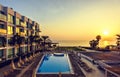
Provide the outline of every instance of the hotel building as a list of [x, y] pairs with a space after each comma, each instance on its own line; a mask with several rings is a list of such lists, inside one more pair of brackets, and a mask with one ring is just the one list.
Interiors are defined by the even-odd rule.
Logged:
[[[12, 38], [17, 32], [20, 36], [25, 37], [25, 41], [27, 41], [28, 38], [31, 34], [40, 36], [40, 27], [38, 23], [34, 21], [33, 21], [29, 18], [25, 16], [24, 16], [19, 13], [15, 11], [11, 8], [1, 5], [0, 6], [0, 62], [11, 59], [14, 57], [17, 57], [17, 54], [19, 50], [19, 46], [14, 45], [16, 46], [14, 46], [10, 45], [11, 36]], [[41, 48], [35, 43], [33, 43], [32, 50], [33, 51], [31, 51], [30, 47], [31, 45], [27, 42], [23, 43], [20, 47], [20, 50], [25, 54], [29, 52], [33, 52], [36, 50], [38, 50]]]

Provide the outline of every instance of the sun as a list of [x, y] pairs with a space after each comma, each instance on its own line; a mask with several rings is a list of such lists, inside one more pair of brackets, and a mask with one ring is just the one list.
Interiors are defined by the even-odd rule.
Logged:
[[103, 32], [104, 35], [109, 35], [109, 31], [106, 30], [104, 31]]

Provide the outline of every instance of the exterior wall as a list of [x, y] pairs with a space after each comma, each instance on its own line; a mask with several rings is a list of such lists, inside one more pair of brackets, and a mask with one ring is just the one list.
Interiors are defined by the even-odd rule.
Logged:
[[[14, 57], [16, 57], [18, 52], [19, 47], [17, 46], [13, 46], [9, 45], [9, 41], [11, 37], [13, 37], [17, 32], [20, 36], [25, 37], [26, 41], [30, 35], [33, 34], [35, 35], [36, 31], [37, 33], [36, 29], [37, 31], [36, 26], [37, 22], [33, 21], [25, 16], [23, 16], [19, 13], [15, 11], [11, 8], [0, 5], [0, 39], [3, 39], [4, 38], [6, 42], [6, 43], [3, 47], [3, 41], [0, 41], [0, 61], [11, 59]], [[23, 44], [22, 44], [20, 48], [23, 52], [24, 53], [26, 54], [27, 52], [31, 52], [30, 49], [30, 45], [31, 44], [25, 43]], [[37, 45], [35, 43], [33, 46], [34, 50], [37, 50], [37, 47], [36, 49]], [[18, 20], [19, 22], [19, 23], [17, 22]], [[38, 24], [37, 26], [39, 26]]]

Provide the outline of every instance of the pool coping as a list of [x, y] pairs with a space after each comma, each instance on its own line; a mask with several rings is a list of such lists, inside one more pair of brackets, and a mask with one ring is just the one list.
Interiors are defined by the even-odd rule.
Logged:
[[69, 66], [70, 70], [70, 72], [55, 72], [57, 73], [51, 72], [41, 73], [37, 73], [37, 71], [44, 58], [44, 56], [47, 54], [44, 54], [37, 66], [36, 71], [35, 69], [35, 74], [38, 75], [42, 75], [47, 74], [47, 75], [51, 74], [55, 74], [53, 75], [61, 73], [62, 74], [74, 74], [74, 73], [70, 59], [68, 54], [64, 53], [64, 55], [66, 55]]
[[67, 58], [69, 59], [67, 59], [69, 64], [70, 70], [70, 74], [74, 74], [73, 67], [72, 68], [72, 63], [71, 63], [69, 55], [67, 53]]
[[44, 54], [41, 59], [37, 66], [36, 71], [35, 69], [35, 74], [37, 74], [37, 69], [38, 71], [39, 66], [43, 60], [44, 56], [46, 55]]

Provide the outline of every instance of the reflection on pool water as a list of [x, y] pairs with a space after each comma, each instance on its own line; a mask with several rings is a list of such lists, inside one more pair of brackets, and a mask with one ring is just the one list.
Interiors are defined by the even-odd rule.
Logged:
[[60, 56], [56, 55], [58, 56], [51, 54], [47, 54], [49, 55], [45, 55], [42, 60], [39, 64], [37, 70], [37, 74], [56, 74], [60, 72], [62, 73], [69, 74], [71, 73], [71, 69], [72, 69], [69, 59], [68, 54], [65, 54], [61, 56], [60, 54]]

